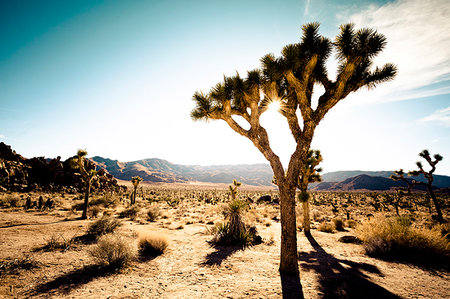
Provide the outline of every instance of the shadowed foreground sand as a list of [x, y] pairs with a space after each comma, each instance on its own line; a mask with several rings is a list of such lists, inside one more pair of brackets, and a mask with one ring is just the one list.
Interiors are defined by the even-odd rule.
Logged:
[[[231, 247], [211, 247], [207, 241], [212, 237], [204, 233], [208, 225], [202, 223], [184, 224], [183, 229], [177, 229], [184, 219], [173, 222], [140, 223], [128, 221], [118, 231], [134, 240], [137, 232], [144, 230], [154, 230], [166, 233], [170, 241], [169, 249], [163, 256], [137, 261], [129, 268], [119, 273], [112, 273], [95, 265], [87, 252], [94, 244], [78, 244], [65, 251], [36, 251], [32, 249], [45, 244], [51, 234], [59, 234], [67, 238], [84, 234], [86, 226], [93, 220], [78, 220], [74, 217], [66, 219], [61, 215], [19, 211], [9, 212], [1, 211], [0, 216], [0, 260], [4, 261], [24, 256], [31, 256], [39, 267], [0, 276], [0, 297], [13, 297], [13, 293], [20, 297], [49, 298], [53, 297], [82, 298], [279, 298], [297, 298], [302, 296], [309, 298], [447, 298], [450, 294], [449, 273], [442, 271], [427, 270], [413, 266], [377, 260], [365, 256], [360, 245], [339, 243], [336, 239], [352, 231], [329, 234], [312, 230], [312, 237], [307, 238], [299, 232], [299, 262], [301, 266], [301, 284], [298, 278], [281, 276], [278, 271], [280, 227], [276, 220], [269, 226], [257, 226], [265, 243], [243, 250]], [[273, 245], [268, 241], [273, 236]]]

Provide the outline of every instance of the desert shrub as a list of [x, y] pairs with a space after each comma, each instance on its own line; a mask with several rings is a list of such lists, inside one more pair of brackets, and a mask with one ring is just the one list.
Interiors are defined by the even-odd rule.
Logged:
[[155, 207], [152, 207], [147, 210], [147, 217], [148, 221], [152, 222], [156, 221], [156, 219], [160, 216], [160, 212], [159, 208]]
[[332, 233], [334, 230], [334, 224], [330, 222], [323, 222], [319, 225], [318, 230], [322, 232]]
[[98, 262], [102, 265], [116, 269], [124, 267], [128, 265], [136, 258], [137, 254], [136, 248], [131, 245], [129, 241], [125, 239], [121, 236], [116, 234], [109, 234], [101, 237], [98, 242], [90, 252], [91, 256]]
[[20, 199], [19, 197], [12, 194], [7, 194], [6, 196], [0, 199], [0, 207], [7, 208], [11, 208], [18, 207], [20, 204]]
[[61, 250], [65, 251], [69, 249], [71, 247], [73, 240], [67, 239], [62, 236], [63, 235], [58, 235], [52, 234], [46, 241], [45, 245], [41, 247], [36, 249], [37, 250], [50, 251]]
[[320, 212], [316, 210], [313, 210], [311, 214], [312, 214], [312, 219], [315, 221], [319, 221], [322, 217]]
[[0, 277], [3, 275], [13, 274], [17, 274], [20, 270], [30, 270], [34, 268], [38, 268], [39, 267], [39, 263], [35, 261], [32, 257], [26, 256], [25, 257], [17, 258], [7, 261], [0, 261]]
[[129, 218], [132, 220], [136, 219], [137, 215], [140, 210], [140, 208], [136, 206], [132, 206], [132, 207], [126, 209], [122, 211], [119, 215], [120, 218]]
[[87, 234], [92, 236], [99, 237], [106, 234], [111, 233], [122, 224], [120, 221], [114, 218], [107, 216], [103, 216], [103, 217], [96, 221], [90, 224]]
[[92, 206], [97, 206], [101, 205], [105, 207], [111, 207], [113, 208], [117, 206], [119, 202], [119, 200], [117, 196], [112, 195], [108, 193], [107, 193], [102, 196], [94, 199], [89, 203], [91, 207]]
[[90, 217], [93, 218], [97, 218], [101, 210], [102, 209], [98, 206], [94, 206], [90, 208], [88, 212]]
[[358, 222], [354, 220], [350, 220], [352, 219], [346, 221], [346, 223], [347, 227], [351, 228], [355, 228], [357, 226]]
[[76, 203], [71, 206], [71, 210], [74, 211], [79, 211], [83, 210], [84, 206], [84, 202], [79, 202], [81, 203]]
[[401, 217], [392, 218], [388, 218], [379, 215], [370, 221], [367, 221], [358, 226], [356, 230], [357, 235], [363, 242], [364, 249], [368, 255], [386, 258], [417, 262], [433, 263], [438, 262], [446, 266], [450, 266], [450, 243], [442, 234], [439, 228], [430, 229], [413, 227], [410, 222]]
[[138, 243], [139, 250], [142, 255], [151, 256], [156, 256], [161, 254], [165, 251], [169, 244], [168, 240], [166, 236], [160, 233], [152, 232], [147, 232], [139, 234]]
[[225, 218], [228, 219], [229, 226], [228, 229], [232, 235], [238, 235], [245, 230], [245, 225], [242, 219], [242, 214], [248, 207], [248, 203], [244, 201], [238, 199], [234, 199], [223, 207], [223, 211], [222, 212]]
[[246, 246], [260, 244], [262, 241], [262, 239], [257, 233], [256, 227], [253, 226], [249, 227], [245, 225], [241, 231], [237, 233], [232, 233], [229, 222], [220, 222], [210, 229], [209, 230], [210, 233], [215, 234], [211, 242], [217, 245], [226, 245], [224, 246], [235, 245]]
[[257, 235], [256, 227], [246, 225], [242, 218], [242, 214], [248, 207], [248, 203], [244, 201], [235, 198], [223, 207], [222, 212], [225, 218], [229, 222], [219, 223], [216, 226], [210, 230], [214, 235], [213, 239], [211, 242], [218, 245], [236, 245], [247, 246], [261, 243], [262, 241], [261, 237]]
[[332, 219], [334, 226], [337, 231], [345, 231], [344, 226], [344, 221], [340, 218], [336, 218]]

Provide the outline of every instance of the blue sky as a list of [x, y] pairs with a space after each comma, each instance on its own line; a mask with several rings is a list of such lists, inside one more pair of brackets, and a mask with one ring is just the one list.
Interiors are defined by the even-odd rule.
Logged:
[[[199, 89], [206, 92], [225, 76], [259, 67], [259, 58], [268, 53], [279, 54], [283, 46], [299, 40], [303, 23], [314, 21], [321, 22], [321, 34], [334, 39], [340, 24], [352, 22], [358, 27], [371, 27], [386, 35], [389, 44], [377, 60], [378, 65], [391, 61], [399, 66], [399, 74], [395, 80], [369, 92], [359, 92], [350, 96], [331, 110], [316, 131], [313, 147], [321, 150], [324, 157], [323, 167], [325, 171], [348, 170], [369, 170], [414, 169], [420, 150], [427, 148], [433, 153], [440, 153], [445, 158], [438, 166], [437, 173], [450, 175], [450, 21], [450, 5], [445, 0], [361, 1], [78, 1], [0, 1], [0, 139], [25, 156], [70, 157], [80, 148], [86, 148], [89, 154], [127, 161], [156, 157], [182, 164], [232, 164], [265, 162], [264, 158], [250, 142], [235, 133], [222, 122], [192, 122], [188, 114], [193, 107], [192, 94]], [[293, 149], [293, 141], [282, 118], [274, 113], [267, 113], [264, 118], [274, 149], [286, 164]], [[335, 64], [330, 58], [329, 68], [332, 75]]]

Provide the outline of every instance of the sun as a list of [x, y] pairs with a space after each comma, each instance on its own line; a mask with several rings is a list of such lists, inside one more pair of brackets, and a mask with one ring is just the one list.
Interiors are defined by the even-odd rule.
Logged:
[[279, 111], [281, 106], [281, 102], [279, 101], [272, 101], [268, 106], [268, 110], [273, 111]]

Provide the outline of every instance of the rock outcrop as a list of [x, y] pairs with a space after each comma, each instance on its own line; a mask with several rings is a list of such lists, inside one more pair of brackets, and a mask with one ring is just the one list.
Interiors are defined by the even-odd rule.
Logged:
[[[81, 191], [83, 187], [81, 177], [77, 170], [72, 168], [70, 161], [73, 157], [61, 162], [61, 157], [50, 159], [42, 157], [38, 157], [27, 159], [18, 154], [7, 145], [1, 141], [0, 146], [0, 187], [5, 190], [16, 191], [27, 191], [39, 189], [49, 191], [61, 191], [72, 192]], [[120, 188], [115, 178], [105, 170], [101, 169], [98, 173], [98, 179], [94, 181], [92, 187], [95, 189], [105, 189], [112, 190]], [[88, 169], [96, 169], [96, 164], [88, 159]]]

